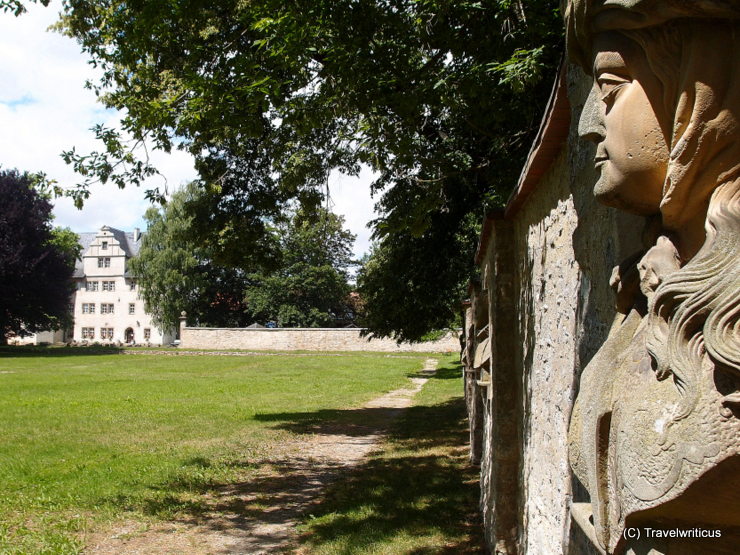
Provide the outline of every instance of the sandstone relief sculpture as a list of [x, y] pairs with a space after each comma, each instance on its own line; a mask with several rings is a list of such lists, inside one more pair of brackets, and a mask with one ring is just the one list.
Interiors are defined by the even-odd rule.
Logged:
[[615, 269], [612, 280], [619, 312], [606, 342], [583, 371], [569, 430], [571, 468], [590, 496], [592, 534], [605, 552], [619, 552], [626, 548], [623, 530], [628, 526], [698, 525], [728, 531], [740, 523], [740, 2], [729, 0], [569, 0], [564, 6], [570, 58], [594, 78], [594, 86], [581, 116], [579, 135], [596, 143], [595, 163], [601, 172], [594, 193], [602, 203], [645, 217], [644, 251]]

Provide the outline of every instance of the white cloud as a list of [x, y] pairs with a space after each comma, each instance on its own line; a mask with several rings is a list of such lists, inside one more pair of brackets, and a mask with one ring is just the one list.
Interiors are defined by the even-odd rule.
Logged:
[[[118, 121], [117, 114], [97, 103], [93, 92], [84, 88], [85, 81], [97, 75], [73, 39], [45, 30], [56, 21], [60, 3], [55, 3], [47, 9], [32, 3], [28, 5], [29, 12], [17, 18], [7, 13], [0, 13], [0, 73], [3, 77], [0, 93], [0, 162], [4, 167], [32, 171], [42, 171], [66, 187], [82, 180], [60, 157], [62, 151], [75, 147], [78, 152], [85, 153], [100, 148], [89, 129], [98, 122], [112, 127]], [[95, 185], [83, 210], [77, 210], [69, 199], [58, 199], [55, 203], [56, 224], [70, 227], [76, 231], [92, 231], [104, 224], [125, 229], [143, 226], [142, 216], [149, 204], [144, 195], [145, 188], [128, 187], [122, 191], [112, 185]], [[186, 154], [179, 152], [169, 156], [160, 152], [152, 157], [167, 180], [170, 190], [195, 177], [192, 159]], [[162, 183], [161, 178], [153, 178], [152, 186]]]
[[[90, 66], [75, 40], [46, 30], [57, 18], [61, 2], [55, 1], [47, 8], [27, 3], [28, 12], [17, 18], [8, 13], [0, 13], [0, 95], [0, 164], [5, 168], [43, 172], [63, 185], [73, 185], [81, 179], [60, 157], [60, 153], [73, 147], [81, 154], [100, 149], [89, 129], [99, 122], [113, 127], [118, 120], [114, 111], [104, 109], [96, 100], [94, 93], [84, 88], [85, 81], [96, 77], [96, 70]], [[105, 224], [124, 229], [143, 226], [142, 215], [150, 205], [143, 195], [147, 187], [131, 187], [121, 190], [112, 185], [98, 185], [93, 187], [82, 211], [77, 210], [69, 199], [58, 199], [55, 204], [56, 224], [70, 227], [76, 231], [92, 231]], [[332, 173], [330, 185], [335, 211], [345, 216], [347, 225], [358, 237], [354, 251], [358, 256], [368, 250], [370, 233], [365, 224], [373, 217], [373, 202], [369, 196], [370, 170], [364, 170], [359, 179]], [[188, 154], [179, 151], [172, 154], [154, 153], [151, 160], [166, 179], [169, 192], [196, 177], [192, 159]], [[150, 186], [163, 186], [162, 178], [154, 177]]]
[[331, 172], [329, 179], [329, 186], [332, 211], [345, 217], [345, 226], [351, 230], [357, 236], [354, 247], [354, 252], [357, 259], [369, 251], [371, 230], [367, 226], [368, 222], [375, 218], [374, 206], [375, 202], [370, 195], [370, 184], [376, 177], [368, 167], [363, 167], [358, 177], [344, 175], [338, 172]]

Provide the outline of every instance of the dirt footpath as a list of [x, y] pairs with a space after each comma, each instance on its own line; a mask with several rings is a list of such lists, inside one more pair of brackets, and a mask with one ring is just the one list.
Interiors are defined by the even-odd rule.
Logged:
[[413, 399], [436, 369], [437, 360], [428, 358], [420, 377], [412, 378], [409, 386], [388, 393], [369, 402], [363, 407], [372, 413], [366, 424], [359, 426], [325, 425], [306, 440], [287, 447], [286, 454], [274, 459], [247, 482], [234, 484], [208, 497], [209, 512], [197, 517], [152, 525], [131, 521], [118, 524], [106, 530], [85, 536], [86, 553], [111, 555], [126, 554], [271, 554], [291, 551], [291, 544], [299, 518], [318, 503], [326, 485], [340, 478], [378, 446], [389, 426], [412, 403]]

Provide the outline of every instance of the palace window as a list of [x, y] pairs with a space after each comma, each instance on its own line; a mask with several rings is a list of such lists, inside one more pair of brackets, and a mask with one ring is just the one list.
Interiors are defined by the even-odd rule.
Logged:
[[[82, 313], [85, 314], [94, 314], [95, 312], [95, 303], [82, 303]], [[102, 311], [102, 306], [101, 309]]]
[[103, 241], [101, 245], [101, 249], [103, 250], [107, 250], [108, 248], [108, 243], [107, 241]]
[[115, 281], [103, 281], [102, 284], [102, 290], [105, 291], [115, 291]]
[[101, 303], [100, 313], [103, 314], [113, 314], [114, 312], [114, 304], [112, 303]]
[[81, 335], [82, 339], [94, 339], [94, 328], [90, 327], [82, 327], [81, 331]]
[[101, 328], [101, 339], [104, 339], [113, 340], [114, 328]]
[[144, 328], [144, 339], [145, 341], [149, 341], [151, 337], [151, 332], [150, 328]]
[[134, 315], [135, 313], [135, 303], [129, 303], [129, 315]]
[[110, 267], [111, 263], [111, 261], [110, 257], [99, 257], [97, 260], [98, 264], [98, 268], [106, 268]]
[[86, 282], [86, 290], [89, 291], [98, 291], [98, 281], [90, 281]]

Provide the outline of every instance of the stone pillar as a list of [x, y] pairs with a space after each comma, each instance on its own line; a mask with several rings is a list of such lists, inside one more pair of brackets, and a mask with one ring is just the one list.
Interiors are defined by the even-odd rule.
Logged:
[[179, 346], [184, 348], [184, 331], [187, 325], [187, 315], [186, 311], [182, 311], [179, 320], [180, 320], [179, 329], [179, 337], [180, 341]]
[[472, 464], [479, 464], [481, 459], [483, 435], [483, 420], [484, 402], [479, 383], [484, 372], [487, 376], [490, 366], [490, 357], [487, 339], [488, 327], [488, 301], [487, 296], [483, 294], [479, 283], [471, 283], [469, 289], [471, 298], [469, 307], [466, 312], [465, 328], [466, 344], [463, 358], [465, 367], [464, 378], [465, 399], [467, 405], [470, 439], [470, 460]]
[[488, 303], [489, 314], [488, 337], [490, 353], [490, 374], [485, 377], [481, 371], [480, 387], [484, 413], [483, 448], [481, 463], [481, 504], [487, 543], [492, 554], [514, 554], [519, 552], [521, 535], [521, 460], [522, 438], [520, 430], [522, 419], [520, 349], [513, 342], [517, 336], [517, 276], [512, 223], [499, 218], [494, 223], [483, 266], [483, 291]]

